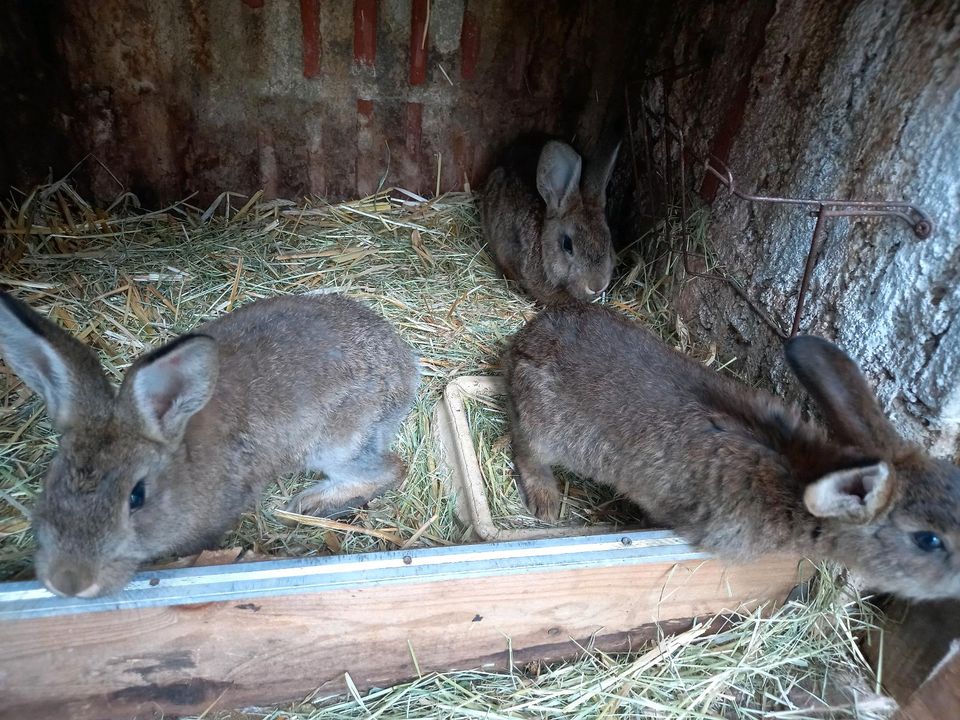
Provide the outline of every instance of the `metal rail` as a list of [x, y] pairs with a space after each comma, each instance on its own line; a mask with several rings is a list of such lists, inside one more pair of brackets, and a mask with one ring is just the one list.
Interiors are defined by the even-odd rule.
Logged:
[[35, 581], [0, 583], [0, 622], [43, 617], [212, 602], [241, 602], [257, 598], [321, 592], [337, 589], [496, 576], [521, 573], [636, 565], [667, 560], [679, 562], [709, 558], [669, 531], [652, 530], [579, 537], [541, 539], [460, 546], [267, 561], [203, 567], [143, 571], [118, 595], [93, 599], [63, 598], [53, 595]]

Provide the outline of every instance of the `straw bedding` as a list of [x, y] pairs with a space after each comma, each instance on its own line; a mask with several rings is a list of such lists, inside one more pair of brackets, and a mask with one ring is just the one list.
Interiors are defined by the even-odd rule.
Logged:
[[[432, 409], [447, 382], [458, 375], [495, 373], [504, 342], [536, 308], [499, 278], [481, 244], [476, 212], [469, 194], [453, 194], [428, 202], [397, 190], [336, 207], [319, 202], [261, 201], [224, 193], [209, 208], [196, 208], [185, 202], [150, 214], [139, 211], [132, 196], [124, 195], [107, 211], [95, 211], [63, 181], [3, 205], [7, 241], [0, 285], [98, 349], [108, 375], [119, 382], [125, 368], [143, 351], [245, 302], [278, 294], [339, 291], [365, 302], [386, 316], [420, 356], [424, 374], [418, 400], [397, 441], [397, 450], [409, 466], [405, 483], [344, 522], [310, 520], [291, 527], [281, 522], [278, 507], [312, 479], [299, 475], [284, 477], [269, 486], [256, 512], [249, 513], [223, 543], [260, 553], [304, 555], [462, 543], [465, 530], [456, 520], [430, 428]], [[28, 570], [34, 547], [27, 514], [39, 490], [39, 479], [56, 444], [42, 404], [4, 365], [0, 368], [0, 579], [8, 579]], [[628, 273], [617, 281], [608, 301], [689, 349], [688, 333], [669, 314], [665, 295], [676, 259], [656, 236], [645, 242], [646, 254], [628, 253]], [[496, 492], [516, 492], [507, 481]], [[691, 220], [702, 233], [702, 215]]]
[[[445, 470], [432, 440], [431, 417], [444, 385], [458, 375], [495, 373], [504, 342], [536, 309], [497, 275], [482, 247], [475, 209], [469, 194], [450, 194], [429, 202], [398, 189], [350, 203], [267, 201], [225, 193], [206, 209], [182, 202], [156, 212], [142, 212], [132, 194], [121, 195], [108, 210], [96, 210], [63, 181], [1, 203], [5, 237], [0, 255], [0, 286], [55, 320], [98, 350], [107, 372], [116, 382], [139, 353], [224, 312], [260, 297], [309, 292], [341, 291], [381, 311], [420, 355], [424, 374], [416, 405], [397, 439], [396, 448], [409, 467], [404, 484], [339, 522], [317, 519], [288, 526], [278, 508], [300, 488], [315, 481], [300, 475], [279, 478], [222, 544], [271, 555], [314, 555], [461, 543], [468, 532], [456, 519]], [[407, 685], [338, 700], [315, 698], [297, 708], [253, 713], [262, 718], [529, 717], [826, 717], [821, 709], [805, 715], [791, 710], [819, 696], [841, 670], [859, 678], [866, 672], [853, 636], [875, 616], [858, 602], [842, 601], [834, 584], [826, 582], [813, 604], [783, 608], [772, 617], [750, 614], [715, 637], [697, 630], [621, 658], [588, 651], [578, 662], [500, 674], [476, 672], [425, 676]], [[28, 576], [34, 545], [29, 519], [44, 468], [57, 443], [40, 401], [0, 364], [0, 580]], [[670, 343], [719, 368], [714, 347], [695, 344], [668, 304], [680, 260], [668, 241], [679, 234], [672, 218], [621, 256], [622, 271], [605, 301], [649, 325]], [[487, 489], [499, 515], [522, 525], [535, 520], [525, 517], [511, 480], [502, 413], [497, 406], [476, 408], [475, 432], [484, 435], [488, 469], [500, 479]], [[585, 512], [586, 506], [613, 498], [576, 499], [595, 490], [573, 484], [569, 493], [580, 522], [610, 522], [609, 514]], [[707, 215], [699, 211], [687, 219], [688, 236], [703, 249]], [[859, 717], [848, 697], [835, 717]]]

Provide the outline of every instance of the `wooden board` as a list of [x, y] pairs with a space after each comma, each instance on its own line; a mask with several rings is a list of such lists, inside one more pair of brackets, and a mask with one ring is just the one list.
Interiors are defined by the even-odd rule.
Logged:
[[953, 720], [960, 717], [960, 652], [955, 645], [953, 651], [894, 717], [894, 720]]
[[[797, 580], [797, 559], [773, 557], [747, 566], [727, 567], [694, 551], [669, 533], [654, 531], [591, 537], [546, 540], [153, 572], [141, 574], [122, 597], [98, 602], [56, 599], [31, 583], [0, 584], [0, 698], [0, 718], [93, 718], [171, 715], [300, 699], [318, 687], [323, 693], [344, 692], [346, 672], [360, 689], [394, 683], [433, 670], [499, 667], [531, 655], [551, 659], [574, 655], [592, 641], [604, 649], [623, 649], [650, 637], [658, 622], [669, 632], [689, 627], [689, 619], [783, 599]], [[183, 602], [188, 598], [217, 600], [199, 603]]]
[[913, 603], [898, 599], [889, 599], [883, 606], [884, 618], [882, 627], [869, 633], [864, 644], [864, 655], [881, 678], [884, 691], [902, 705], [906, 704], [914, 693], [946, 655], [952, 642], [960, 637], [960, 601], [946, 600]]

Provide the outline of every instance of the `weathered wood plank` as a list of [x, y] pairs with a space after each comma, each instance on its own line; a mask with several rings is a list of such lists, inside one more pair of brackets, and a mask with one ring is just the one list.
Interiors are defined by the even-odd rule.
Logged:
[[[509, 638], [515, 659], [529, 655], [552, 659], [573, 655], [593, 638], [600, 647], [619, 650], [650, 636], [654, 623], [663, 623], [670, 632], [686, 627], [684, 620], [784, 597], [797, 580], [796, 559], [771, 558], [745, 566], [725, 567], [717, 560], [702, 558], [683, 545], [638, 550], [625, 543], [623, 551], [600, 549], [604, 538], [581, 539], [594, 549], [579, 560], [556, 540], [477, 546], [479, 561], [464, 560], [458, 549], [375, 554], [363, 561], [340, 558], [316, 559], [302, 567], [332, 565], [341, 581], [302, 589], [276, 584], [278, 595], [258, 595], [250, 589], [222, 596], [230, 600], [192, 604], [161, 604], [92, 612], [66, 604], [67, 611], [32, 618], [28, 607], [20, 606], [17, 619], [0, 621], [4, 647], [0, 664], [0, 718], [108, 718], [201, 712], [214, 702], [220, 708], [295, 700], [318, 688], [326, 692], [342, 692], [346, 672], [360, 688], [385, 685], [416, 676], [413, 653], [421, 671], [506, 665]], [[213, 569], [209, 572], [274, 578], [281, 563], [269, 562]], [[185, 578], [203, 584], [202, 571], [166, 571], [156, 591]], [[385, 581], [379, 573], [395, 570], [393, 562], [408, 574]], [[495, 554], [498, 549], [521, 556], [517, 563]], [[369, 570], [355, 574], [349, 563], [363, 564]], [[458, 558], [446, 569], [437, 558]], [[611, 547], [620, 536], [605, 538]]]
[[898, 599], [891, 599], [884, 606], [884, 624], [877, 631], [869, 633], [864, 648], [865, 656], [881, 677], [884, 691], [903, 706], [948, 652], [951, 642], [960, 637], [960, 602], [947, 600], [913, 603]]
[[893, 720], [952, 720], [960, 717], [960, 653], [955, 645], [951, 654], [929, 679], [925, 682], [895, 716]]

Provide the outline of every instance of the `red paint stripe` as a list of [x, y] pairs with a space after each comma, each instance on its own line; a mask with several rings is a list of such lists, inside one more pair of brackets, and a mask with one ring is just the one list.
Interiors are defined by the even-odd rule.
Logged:
[[452, 149], [453, 163], [455, 171], [453, 175], [453, 185], [448, 189], [453, 190], [462, 189], [462, 183], [469, 180], [468, 172], [469, 170], [469, 159], [472, 155], [472, 151], [469, 140], [462, 131], [456, 131], [453, 136]]
[[375, 65], [376, 47], [376, 24], [377, 0], [354, 0], [354, 54], [356, 62], [370, 66]]
[[357, 98], [357, 123], [355, 171], [355, 192], [365, 196], [375, 191], [377, 184], [376, 160], [372, 151], [373, 145], [373, 120], [374, 102], [369, 99], [363, 99]]
[[422, 134], [422, 111], [423, 107], [421, 103], [412, 103], [407, 103], [406, 110], [405, 143], [406, 149], [412, 158], [419, 158]]
[[429, 0], [413, 0], [411, 7], [410, 63], [410, 71], [409, 80], [411, 85], [420, 85], [425, 81], [426, 73], [427, 45], [426, 31], [429, 6]]
[[460, 42], [461, 54], [461, 78], [469, 80], [474, 78], [480, 50], [481, 27], [478, 17], [468, 7], [465, 11], [463, 17]]
[[319, 0], [300, 0], [300, 7], [303, 41], [303, 77], [311, 78], [319, 75], [320, 65]]
[[253, 9], [258, 9], [262, 8], [264, 4], [264, 0], [243, 0], [244, 4]]

